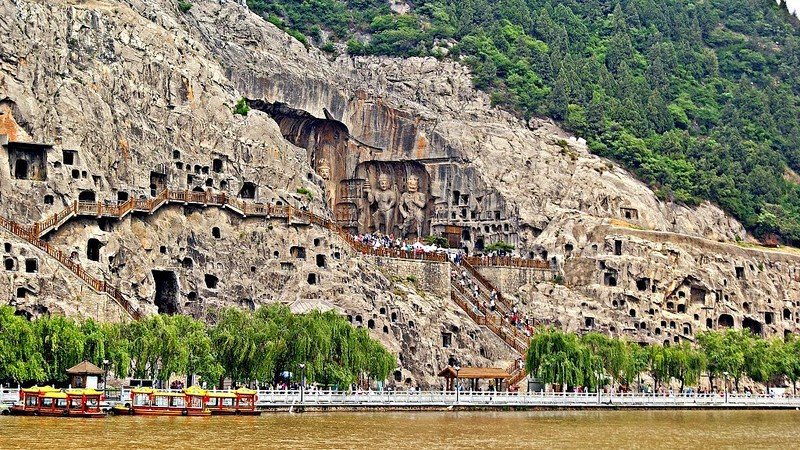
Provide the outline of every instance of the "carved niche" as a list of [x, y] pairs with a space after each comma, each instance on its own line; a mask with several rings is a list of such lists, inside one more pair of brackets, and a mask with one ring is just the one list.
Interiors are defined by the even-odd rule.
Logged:
[[356, 168], [355, 178], [344, 180], [339, 185], [339, 202], [336, 209], [337, 218], [342, 226], [355, 229], [360, 233], [377, 232], [410, 238], [426, 236], [430, 231], [430, 216], [433, 210], [433, 199], [430, 193], [430, 176], [422, 165], [416, 162], [397, 162], [369, 161], [359, 164]]

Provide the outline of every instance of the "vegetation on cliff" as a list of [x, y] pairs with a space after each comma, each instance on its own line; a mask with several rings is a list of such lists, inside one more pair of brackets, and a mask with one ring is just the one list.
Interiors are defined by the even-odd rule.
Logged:
[[330, 40], [346, 42], [350, 53], [405, 56], [448, 55], [472, 67], [476, 86], [490, 93], [493, 101], [526, 117], [540, 114], [553, 117], [588, 139], [593, 152], [619, 161], [655, 189], [660, 198], [695, 204], [704, 199], [714, 201], [758, 235], [776, 233], [796, 243], [800, 240], [800, 187], [795, 171], [800, 171], [800, 27], [783, 2], [738, 0], [670, 1], [638, 0], [419, 0], [407, 14], [393, 14], [385, 0], [320, 0], [293, 2], [282, 0], [248, 0], [250, 7], [329, 48]]
[[581, 336], [552, 329], [538, 330], [532, 339], [526, 357], [526, 370], [546, 383], [573, 386], [586, 386], [593, 389], [599, 384], [630, 385], [644, 373], [648, 373], [653, 380], [656, 389], [675, 380], [683, 387], [697, 385], [703, 375], [708, 376], [709, 381], [721, 389], [726, 376], [733, 382], [733, 386], [738, 392], [740, 380], [745, 377], [768, 386], [781, 381], [784, 376], [793, 384], [800, 378], [800, 339], [794, 338], [784, 341], [780, 339], [765, 340], [753, 335], [747, 330], [728, 330], [720, 332], [705, 332], [698, 335], [699, 347], [693, 347], [686, 343], [670, 346], [653, 345], [645, 347], [625, 340], [611, 338], [598, 333], [591, 333]]
[[104, 359], [110, 360], [112, 372], [118, 376], [163, 380], [177, 374], [198, 374], [212, 386], [223, 376], [238, 382], [276, 382], [283, 371], [294, 373], [299, 382], [299, 364], [306, 364], [307, 379], [326, 385], [347, 386], [364, 374], [380, 381], [386, 379], [396, 365], [395, 358], [378, 342], [371, 339], [365, 329], [352, 327], [345, 319], [332, 312], [294, 315], [284, 306], [268, 306], [251, 313], [233, 308], [220, 310], [215, 325], [210, 326], [187, 316], [151, 316], [141, 321], [119, 324], [101, 324], [91, 320], [80, 322], [59, 316], [47, 316], [31, 321], [14, 314], [14, 307], [0, 307], [0, 381], [27, 384], [37, 382], [66, 382], [65, 370], [83, 360], [88, 360], [101, 367]]

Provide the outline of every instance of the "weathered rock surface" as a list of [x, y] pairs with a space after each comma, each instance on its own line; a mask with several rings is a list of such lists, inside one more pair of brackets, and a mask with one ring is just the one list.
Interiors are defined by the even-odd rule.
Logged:
[[[396, 198], [412, 192], [412, 175], [425, 199], [423, 233], [452, 233], [456, 243], [473, 250], [501, 239], [516, 244], [519, 254], [548, 260], [562, 285], [544, 277], [519, 277], [503, 282], [534, 317], [576, 330], [599, 329], [645, 341], [689, 340], [706, 327], [746, 326], [769, 335], [796, 331], [800, 309], [800, 257], [793, 254], [744, 248], [716, 241], [749, 240], [740, 224], [710, 204], [695, 208], [660, 201], [643, 184], [611, 162], [589, 154], [583, 141], [567, 135], [547, 120], [522, 121], [491, 107], [487, 96], [472, 89], [468, 71], [458, 64], [431, 59], [335, 58], [307, 48], [236, 2], [196, 1], [188, 13], [180, 13], [172, 0], [1, 1], [0, 80], [0, 135], [6, 136], [0, 158], [0, 214], [22, 223], [39, 221], [78, 199], [115, 203], [126, 198], [147, 198], [164, 188], [222, 192], [256, 201], [306, 206], [355, 230], [370, 231], [380, 227], [373, 214], [380, 206], [363, 186], [378, 190], [380, 173], [390, 173]], [[442, 288], [406, 278], [354, 252], [334, 234], [309, 226], [289, 226], [283, 221], [239, 217], [221, 209], [168, 205], [151, 215], [132, 214], [119, 221], [75, 219], [47, 236], [50, 243], [78, 259], [91, 273], [122, 289], [141, 309], [213, 318], [214, 307], [233, 305], [248, 308], [279, 300], [302, 312], [312, 307], [337, 309], [399, 353], [399, 380], [438, 385], [434, 373], [454, 358], [465, 364], [505, 366], [514, 356], [499, 339], [474, 325], [446, 296]], [[15, 261], [0, 277], [2, 291], [21, 310], [33, 315], [49, 312], [119, 319], [110, 303], [41, 252], [4, 233], [4, 259]], [[403, 228], [401, 211], [392, 210], [395, 233], [416, 234], [416, 223]], [[255, 107], [246, 117], [232, 113], [234, 105], [244, 95]], [[39, 260], [36, 274], [20, 270], [31, 257]], [[511, 276], [497, 268], [489, 277]]]

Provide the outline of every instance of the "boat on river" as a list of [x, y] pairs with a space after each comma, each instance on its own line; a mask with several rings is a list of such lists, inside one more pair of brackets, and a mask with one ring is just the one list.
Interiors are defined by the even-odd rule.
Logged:
[[113, 411], [117, 414], [124, 414], [150, 416], [210, 416], [211, 412], [206, 405], [208, 398], [208, 392], [201, 388], [194, 386], [180, 391], [164, 391], [151, 388], [139, 388], [131, 390], [131, 400], [130, 404], [114, 406]]
[[208, 393], [207, 407], [211, 410], [211, 415], [259, 415], [262, 413], [256, 407], [256, 391], [245, 388], [240, 388], [233, 391], [214, 391]]
[[66, 417], [99, 418], [105, 417], [106, 413], [100, 409], [103, 393], [92, 389], [74, 389], [65, 391], [48, 386], [36, 386], [21, 390], [19, 403], [11, 407], [10, 414], [19, 415], [54, 417]]

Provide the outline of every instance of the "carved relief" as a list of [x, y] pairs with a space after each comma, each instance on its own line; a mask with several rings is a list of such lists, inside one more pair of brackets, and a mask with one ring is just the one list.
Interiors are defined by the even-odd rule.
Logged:
[[428, 212], [433, 209], [433, 205], [427, 205], [430, 201], [430, 178], [424, 167], [420, 164], [413, 162], [369, 161], [358, 165], [356, 172], [359, 179], [363, 181], [363, 189], [359, 232], [379, 232], [404, 237], [426, 236], [430, 227]]

